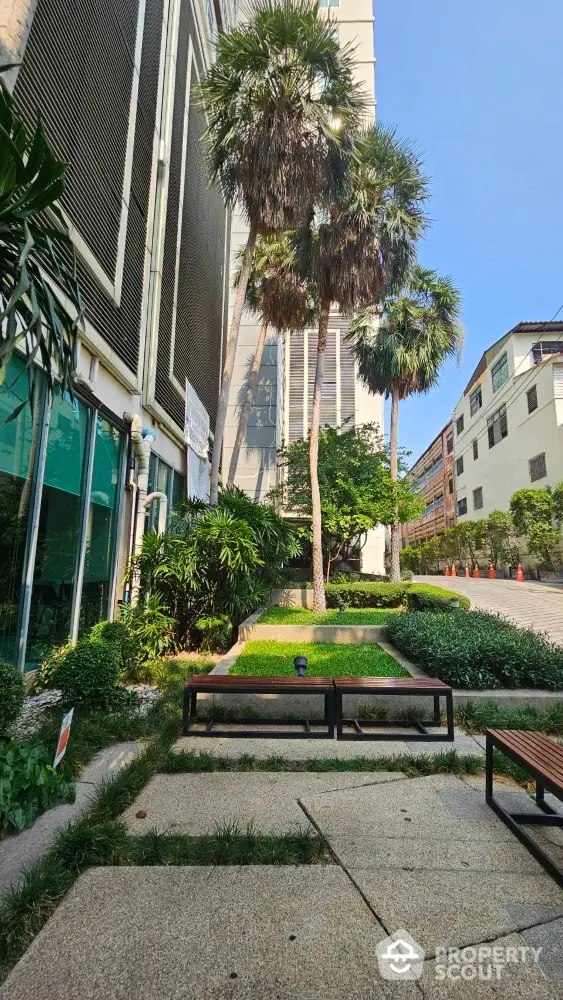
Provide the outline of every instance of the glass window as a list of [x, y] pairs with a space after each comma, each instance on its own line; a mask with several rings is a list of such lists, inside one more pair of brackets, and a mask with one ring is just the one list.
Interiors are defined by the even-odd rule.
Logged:
[[483, 505], [483, 491], [482, 486], [473, 490], [473, 506], [475, 510], [482, 509]]
[[508, 365], [507, 356], [505, 353], [502, 358], [491, 368], [492, 382], [493, 393], [497, 391], [508, 381]]
[[463, 432], [464, 428], [464, 415], [461, 415], [456, 421], [456, 430], [458, 435], [459, 435]]
[[174, 469], [173, 476], [173, 480], [171, 502], [171, 507], [174, 508], [185, 496], [186, 489], [185, 484], [185, 477], [183, 476]]
[[542, 453], [529, 460], [529, 466], [530, 480], [533, 482], [545, 477], [547, 474], [545, 453]]
[[108, 421], [98, 414], [96, 431], [91, 494], [87, 517], [85, 562], [80, 613], [79, 632], [82, 634], [108, 615], [112, 574], [115, 555], [115, 533], [119, 502], [119, 476], [122, 441], [122, 434]]
[[482, 391], [479, 385], [470, 395], [470, 413], [472, 417], [482, 406]]
[[453, 436], [449, 436], [446, 443], [447, 454], [451, 454], [453, 450]]
[[478, 440], [479, 439], [475, 438], [472, 443], [473, 451], [473, 457], [475, 461], [478, 457]]
[[487, 419], [488, 432], [489, 448], [493, 447], [508, 435], [507, 424], [507, 419], [506, 406], [503, 406], [490, 417]]
[[28, 403], [13, 420], [6, 422], [14, 410], [28, 397], [28, 382], [23, 362], [18, 358], [13, 358], [8, 365], [4, 382], [0, 389], [0, 642], [0, 657], [16, 663], [19, 632], [19, 609], [24, 569], [28, 519], [32, 498], [32, 483], [42, 420], [42, 408], [40, 398], [40, 379], [37, 380], [37, 392], [33, 409]]
[[538, 407], [537, 390], [537, 386], [534, 385], [527, 393], [527, 401], [528, 413], [532, 413]]
[[44, 481], [41, 502], [37, 550], [31, 605], [26, 659], [32, 664], [41, 658], [50, 647], [66, 641], [69, 636], [82, 507], [81, 495], [84, 459], [90, 414], [86, 406], [77, 399], [71, 401], [69, 395], [56, 391], [53, 401], [48, 438]]
[[457, 501], [457, 515], [463, 515], [467, 513], [467, 500], [468, 499], [464, 498]]
[[461, 475], [463, 473], [464, 469], [464, 461], [463, 456], [462, 456], [457, 459], [456, 464], [456, 469], [457, 475]]
[[454, 479], [450, 478], [448, 484], [448, 491], [450, 495], [453, 494], [453, 480]]

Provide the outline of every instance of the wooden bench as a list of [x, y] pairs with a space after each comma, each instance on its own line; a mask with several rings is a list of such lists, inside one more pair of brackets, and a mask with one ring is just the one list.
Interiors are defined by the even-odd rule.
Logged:
[[[337, 738], [343, 740], [394, 740], [423, 741], [454, 741], [453, 701], [452, 688], [436, 678], [417, 678], [369, 677], [334, 677]], [[356, 719], [345, 720], [343, 714], [343, 696], [351, 694], [357, 695], [398, 696], [432, 696], [434, 705], [433, 719], [428, 723], [412, 722], [417, 733], [364, 733], [366, 728], [399, 726], [404, 729], [410, 723], [399, 720], [362, 720], [361, 723]], [[430, 733], [426, 729], [427, 725], [440, 726], [441, 722], [440, 709], [440, 696], [446, 699], [447, 723], [447, 735]], [[354, 729], [354, 733], [343, 733], [343, 726], [349, 726]]]
[[[334, 689], [332, 679], [327, 677], [244, 676], [210, 674], [206, 675], [194, 675], [184, 686], [184, 735], [244, 737], [263, 736], [273, 738], [334, 738]], [[294, 729], [263, 731], [234, 728], [227, 730], [216, 729], [212, 715], [205, 729], [192, 729], [197, 713], [197, 696], [201, 693], [225, 694], [304, 695], [318, 695], [324, 697], [324, 714], [322, 720], [295, 722], [286, 718], [258, 719], [244, 719], [244, 723], [259, 724], [266, 727], [293, 724]]]
[[[509, 730], [492, 730], [486, 729], [486, 801], [489, 805], [559, 884], [563, 887], [563, 873], [526, 831], [525, 826], [550, 826], [563, 827], [563, 816], [548, 805], [544, 798], [546, 789], [563, 802], [563, 747], [544, 734], [529, 731]], [[493, 796], [493, 753], [495, 749], [507, 756], [530, 774], [536, 781], [536, 794], [535, 799], [539, 813], [507, 812]]]

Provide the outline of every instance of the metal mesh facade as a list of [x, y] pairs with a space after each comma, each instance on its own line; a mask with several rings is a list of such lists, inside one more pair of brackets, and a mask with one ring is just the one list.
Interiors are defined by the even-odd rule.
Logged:
[[[15, 87], [15, 102], [27, 122], [32, 124], [40, 108], [45, 131], [56, 152], [69, 163], [63, 200], [64, 209], [109, 280], [113, 282], [116, 268], [138, 13], [138, 0], [84, 0], [78, 5], [67, 0], [38, 0], [24, 59]], [[143, 44], [133, 160], [133, 175], [126, 236], [121, 302], [118, 308], [86, 265], [79, 260], [79, 275], [89, 321], [131, 370], [136, 370], [138, 363], [145, 248], [163, 11], [163, 0], [147, 0], [143, 36]]]

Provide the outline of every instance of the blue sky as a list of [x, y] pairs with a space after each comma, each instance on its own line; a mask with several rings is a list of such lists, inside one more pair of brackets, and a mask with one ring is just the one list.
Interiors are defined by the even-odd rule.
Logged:
[[398, 133], [416, 140], [422, 151], [433, 194], [429, 209], [434, 223], [420, 251], [421, 263], [453, 276], [462, 293], [465, 346], [461, 368], [450, 362], [442, 370], [439, 387], [428, 395], [403, 402], [400, 414], [400, 444], [411, 451], [413, 461], [447, 420], [483, 350], [521, 320], [550, 320], [563, 301], [563, 85], [562, 68], [563, 0], [416, 0], [375, 0], [376, 90], [379, 121], [398, 126]]

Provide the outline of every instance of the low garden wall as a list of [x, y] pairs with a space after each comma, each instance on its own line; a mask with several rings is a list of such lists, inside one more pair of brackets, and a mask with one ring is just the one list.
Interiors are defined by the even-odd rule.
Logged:
[[239, 627], [238, 634], [239, 641], [264, 640], [283, 642], [324, 643], [347, 644], [374, 644], [385, 638], [385, 625], [296, 625], [268, 624], [259, 622], [260, 611], [248, 617]]
[[271, 600], [271, 604], [283, 607], [302, 607], [311, 609], [313, 606], [313, 590], [304, 586], [299, 588], [276, 589], [272, 591]]

